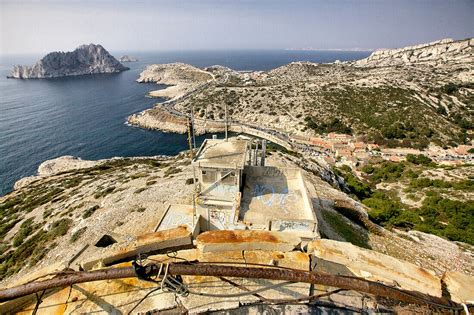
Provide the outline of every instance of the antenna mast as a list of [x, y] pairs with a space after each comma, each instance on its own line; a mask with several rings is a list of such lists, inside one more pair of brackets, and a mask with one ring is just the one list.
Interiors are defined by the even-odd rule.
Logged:
[[196, 148], [195, 134], [194, 121], [194, 104], [191, 109], [191, 118], [192, 132], [193, 148]]
[[227, 106], [227, 102], [225, 102], [225, 139], [227, 142], [228, 138], [228, 123]]
[[195, 223], [196, 209], [196, 178], [195, 169], [193, 165], [192, 166], [193, 159], [193, 146], [192, 141], [194, 138], [194, 129], [192, 121], [193, 117], [191, 113], [191, 117], [188, 118], [187, 126], [188, 132], [188, 142], [190, 153], [190, 163], [191, 163], [193, 170], [193, 217], [192, 215], [193, 221], [193, 227]]

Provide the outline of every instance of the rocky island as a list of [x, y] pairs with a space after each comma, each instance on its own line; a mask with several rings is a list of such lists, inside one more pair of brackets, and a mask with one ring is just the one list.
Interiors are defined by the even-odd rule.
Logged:
[[129, 55], [124, 55], [123, 57], [122, 55], [119, 59], [120, 62], [137, 62], [138, 60], [138, 59], [134, 57], [130, 57]]
[[118, 73], [129, 69], [123, 65], [108, 52], [105, 48], [100, 45], [92, 44], [80, 46], [71, 52], [53, 52], [48, 54], [39, 61], [34, 66], [27, 66], [15, 65], [9, 78], [24, 79], [36, 79], [51, 78], [107, 73]]

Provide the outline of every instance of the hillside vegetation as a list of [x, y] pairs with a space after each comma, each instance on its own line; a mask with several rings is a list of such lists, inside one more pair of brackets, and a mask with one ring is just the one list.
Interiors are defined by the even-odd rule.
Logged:
[[[232, 120], [260, 125], [297, 134], [312, 135], [334, 131], [351, 133], [362, 136], [367, 140], [391, 147], [397, 146], [423, 148], [432, 142], [442, 146], [453, 146], [466, 143], [473, 137], [474, 115], [474, 60], [472, 39], [458, 42], [439, 42], [426, 45], [420, 53], [418, 48], [405, 48], [406, 54], [419, 54], [421, 57], [406, 61], [395, 52], [384, 55], [383, 62], [373, 57], [350, 63], [318, 64], [306, 62], [297, 62], [266, 72], [240, 73], [224, 67], [215, 67], [206, 69], [214, 75], [215, 80], [185, 99], [177, 101], [176, 108], [188, 113], [193, 105], [198, 117], [212, 120], [224, 118], [224, 108], [226, 104]], [[338, 128], [329, 128], [334, 122], [338, 122]], [[430, 54], [430, 58], [422, 57]]]
[[441, 236], [453, 241], [460, 241], [474, 245], [474, 168], [470, 165], [451, 167], [438, 166], [425, 156], [417, 156], [409, 155], [406, 162], [375, 161], [361, 168], [362, 174], [359, 178], [347, 167], [336, 169], [337, 173], [344, 178], [352, 194], [369, 208], [369, 218], [376, 223], [388, 227], [395, 227], [407, 230], [417, 230]]

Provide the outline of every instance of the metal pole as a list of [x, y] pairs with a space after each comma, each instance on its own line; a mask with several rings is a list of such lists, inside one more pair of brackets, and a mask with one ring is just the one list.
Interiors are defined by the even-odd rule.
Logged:
[[248, 165], [252, 165], [252, 145], [253, 141], [251, 140], [249, 140], [248, 143]]
[[194, 138], [194, 127], [192, 122], [193, 118], [193, 110], [191, 113], [191, 118], [188, 118], [188, 143], [190, 151], [190, 157], [191, 163], [193, 170], [193, 204], [192, 202], [193, 208], [193, 227], [195, 223], [196, 205], [196, 199], [195, 201], [196, 193], [196, 188], [195, 169], [193, 165], [192, 166], [193, 158], [193, 151], [192, 138]]
[[264, 139], [262, 141], [262, 147], [261, 151], [262, 149], [261, 160], [261, 166], [265, 166], [266, 151], [266, 147], [267, 141], [268, 140]]
[[228, 127], [227, 112], [227, 103], [225, 103], [225, 141], [229, 140], [228, 139]]
[[[423, 305], [430, 304], [443, 308], [464, 309], [460, 305], [444, 298], [427, 295], [419, 292], [399, 289], [376, 282], [350, 276], [331, 275], [319, 272], [290, 269], [240, 267], [215, 264], [190, 264], [174, 263], [169, 265], [169, 275], [191, 275], [225, 277], [232, 277], [275, 280], [281, 280], [316, 284], [367, 293], [376, 296], [389, 298], [403, 302]], [[48, 280], [38, 281], [0, 290], [0, 303], [38, 292], [50, 289], [66, 287], [78, 283], [104, 280], [136, 277], [135, 270], [131, 267], [123, 267], [98, 270], [89, 272], [73, 272]], [[150, 277], [155, 276], [159, 268], [148, 266], [147, 270]]]
[[190, 155], [191, 163], [192, 163], [193, 158], [193, 154], [192, 137], [192, 130], [191, 132], [192, 125], [191, 120], [192, 119], [188, 118], [188, 143], [190, 151]]
[[192, 132], [193, 144], [193, 148], [196, 148], [195, 132], [194, 121], [194, 104], [191, 109], [191, 116]]
[[257, 165], [258, 157], [258, 148], [259, 144], [257, 139], [255, 142], [256, 147], [255, 148], [253, 165], [257, 166], [258, 164]]

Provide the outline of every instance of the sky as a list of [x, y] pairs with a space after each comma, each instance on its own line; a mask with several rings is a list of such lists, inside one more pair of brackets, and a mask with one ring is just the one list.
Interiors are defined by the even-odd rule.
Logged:
[[474, 0], [301, 0], [181, 0], [131, 1], [119, 0], [46, 1], [0, 0], [0, 54], [43, 53], [54, 51], [69, 51], [82, 44], [92, 43], [101, 44], [108, 50], [117, 51], [243, 49], [298, 49], [302, 48], [325, 49], [361, 49], [394, 48], [433, 41], [444, 38], [462, 39], [474, 36]]

